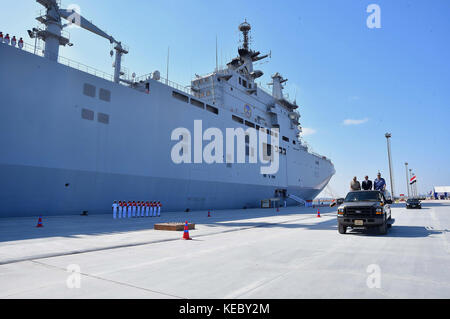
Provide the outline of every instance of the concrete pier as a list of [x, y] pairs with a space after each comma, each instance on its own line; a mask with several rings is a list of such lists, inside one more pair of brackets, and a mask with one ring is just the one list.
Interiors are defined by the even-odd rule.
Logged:
[[[403, 204], [395, 205], [392, 210], [396, 223], [386, 236], [380, 236], [375, 232], [352, 231], [344, 236], [337, 233], [335, 208], [320, 208], [321, 218], [317, 218], [317, 208], [281, 208], [280, 212], [270, 209], [219, 211], [212, 210], [210, 219], [207, 211], [165, 214], [159, 218], [146, 218], [113, 220], [112, 215], [48, 217], [43, 216], [44, 228], [36, 228], [37, 218], [0, 218], [0, 298], [286, 298], [450, 298], [449, 250], [450, 202], [424, 201], [422, 210], [406, 210]], [[153, 230], [154, 223], [187, 221], [197, 224], [196, 229], [189, 232], [194, 241], [181, 241], [182, 233]], [[74, 270], [79, 270], [79, 288], [71, 288], [68, 281]]]

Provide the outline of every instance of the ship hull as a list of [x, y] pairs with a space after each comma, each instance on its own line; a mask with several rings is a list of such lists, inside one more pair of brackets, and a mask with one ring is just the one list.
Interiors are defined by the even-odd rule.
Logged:
[[[261, 200], [274, 197], [275, 190], [280, 189], [304, 199], [312, 199], [320, 193], [335, 172], [330, 161], [303, 151], [288, 148], [289, 156], [280, 156], [280, 169], [274, 177], [260, 175], [260, 164], [175, 164], [171, 159], [171, 150], [175, 142], [171, 140], [171, 134], [175, 128], [184, 127], [194, 132], [194, 120], [202, 119], [204, 128], [215, 127], [222, 129], [235, 126], [231, 119], [232, 112], [221, 109], [217, 115], [173, 99], [173, 88], [156, 81], [152, 82], [149, 95], [12, 47], [0, 45], [0, 94], [1, 98], [0, 115], [0, 217], [17, 216], [78, 214], [83, 211], [94, 213], [110, 212], [112, 200], [149, 200], [162, 201], [164, 211], [208, 209], [225, 209], [259, 207]], [[85, 94], [86, 83], [96, 88], [94, 98]], [[109, 101], [99, 99], [100, 89], [110, 93]], [[100, 122], [100, 115], [108, 117]]]
[[[226, 183], [165, 178], [101, 173], [49, 168], [7, 165], [0, 165], [0, 172], [2, 179], [2, 201], [1, 216], [23, 216], [79, 214], [85, 210], [91, 213], [106, 213], [110, 211], [110, 207], [113, 200], [160, 200], [163, 204], [163, 211], [172, 211], [220, 209], [249, 208], [259, 207], [261, 199], [274, 197], [274, 188], [260, 185], [249, 185], [234, 183]], [[292, 192], [303, 198], [314, 198], [320, 190], [311, 189], [297, 189]], [[73, 182], [68, 187], [64, 186], [68, 179]], [[288, 199], [288, 204], [294, 203]]]

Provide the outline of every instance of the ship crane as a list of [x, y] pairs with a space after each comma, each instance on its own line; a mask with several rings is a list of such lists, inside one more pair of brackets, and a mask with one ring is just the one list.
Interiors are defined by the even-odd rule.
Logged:
[[[111, 44], [115, 44], [114, 48], [116, 52], [115, 62], [114, 66], [115, 70], [114, 75], [114, 82], [119, 83], [121, 74], [121, 62], [123, 54], [128, 54], [128, 50], [123, 47], [121, 42], [116, 40], [114, 37], [108, 34], [83, 17], [74, 10], [60, 9], [58, 0], [35, 0], [46, 8], [46, 14], [37, 18], [37, 20], [46, 26], [46, 30], [40, 30], [36, 35], [45, 42], [45, 47], [44, 56], [52, 60], [57, 61], [59, 52], [59, 46], [64, 46], [69, 44], [69, 39], [63, 36], [62, 33], [63, 28], [73, 23], [75, 23], [82, 28], [100, 36], [110, 41]], [[62, 18], [70, 22], [68, 24], [62, 25]]]

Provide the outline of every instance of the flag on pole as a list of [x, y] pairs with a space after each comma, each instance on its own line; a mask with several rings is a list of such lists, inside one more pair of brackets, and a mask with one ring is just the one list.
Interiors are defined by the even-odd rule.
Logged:
[[417, 182], [416, 176], [414, 175], [410, 180], [410, 185], [412, 185]]

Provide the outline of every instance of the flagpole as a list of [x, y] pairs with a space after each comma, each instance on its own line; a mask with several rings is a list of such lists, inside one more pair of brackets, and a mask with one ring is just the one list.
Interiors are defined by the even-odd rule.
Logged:
[[420, 197], [418, 195], [417, 180], [417, 178], [415, 174], [414, 177], [415, 175], [414, 185], [415, 189], [416, 197]]
[[411, 190], [411, 194], [414, 199], [413, 185], [411, 183], [412, 173], [412, 169], [409, 169], [409, 181]]
[[410, 173], [410, 179], [409, 183], [411, 187], [411, 190], [413, 197], [418, 197], [417, 179], [416, 175], [413, 173], [411, 169], [409, 169]]
[[414, 181], [414, 185], [416, 199], [418, 197], [417, 186], [417, 179], [415, 174], [413, 174], [414, 178], [415, 178]]
[[406, 169], [406, 173], [407, 187], [408, 198], [410, 198], [410, 191], [408, 173], [408, 164], [406, 161], [405, 165]]

